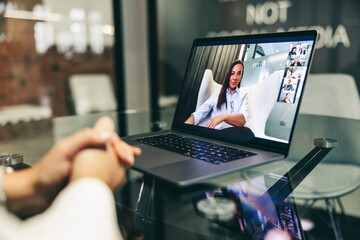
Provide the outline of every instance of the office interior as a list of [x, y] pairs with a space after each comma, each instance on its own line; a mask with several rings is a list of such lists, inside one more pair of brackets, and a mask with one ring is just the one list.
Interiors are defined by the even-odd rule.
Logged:
[[[26, 129], [26, 123], [50, 119], [64, 123], [61, 129], [56, 129], [54, 142], [72, 131], [71, 121], [67, 122], [66, 117], [113, 111], [132, 113], [152, 112], [141, 119], [152, 124], [150, 128], [170, 127], [172, 114], [175, 109], [193, 39], [198, 38], [315, 29], [320, 33], [309, 77], [322, 83], [308, 90], [303, 100], [305, 105], [314, 105], [314, 109], [300, 110], [300, 120], [308, 130], [313, 124], [312, 114], [323, 116], [330, 112], [334, 122], [318, 121], [324, 127], [314, 126], [314, 131], [320, 128], [322, 133], [339, 137], [339, 145], [347, 145], [346, 151], [333, 152], [328, 163], [348, 163], [360, 168], [359, 142], [359, 130], [360, 108], [352, 107], [359, 103], [360, 87], [360, 46], [358, 40], [360, 36], [360, 18], [358, 14], [360, 2], [356, 0], [331, 1], [293, 0], [278, 1], [234, 0], [103, 0], [66, 0], [62, 1], [48, 0], [0, 0], [0, 141], [0, 153], [5, 154], [12, 150], [21, 153], [21, 149], [14, 149], [9, 138], [16, 139], [19, 131], [29, 131], [29, 135], [42, 133]], [[340, 197], [347, 217], [356, 222], [360, 222], [360, 190], [358, 181], [353, 189]], [[317, 218], [312, 223], [326, 226], [322, 232], [333, 232], [325, 201], [318, 201], [306, 212], [317, 211], [325, 213], [321, 219]], [[346, 104], [341, 105], [342, 116], [327, 107], [315, 103], [312, 96], [329, 96], [344, 100]], [[308, 135], [302, 138], [306, 143], [295, 139], [289, 158], [305, 155], [314, 144]], [[120, 136], [130, 132], [139, 133], [148, 129], [148, 124], [137, 124], [135, 128], [131, 124], [123, 126]], [[305, 205], [303, 199], [295, 199], [300, 209]], [[352, 180], [359, 180], [360, 176], [347, 176]], [[351, 230], [360, 235], [358, 230], [351, 224]], [[342, 168], [338, 168], [333, 174], [338, 174]], [[42, 144], [36, 140], [31, 145]], [[343, 234], [350, 239], [356, 237]], [[346, 232], [350, 226], [344, 226]], [[321, 94], [321, 89], [328, 92]], [[321, 172], [325, 175], [330, 172]]]

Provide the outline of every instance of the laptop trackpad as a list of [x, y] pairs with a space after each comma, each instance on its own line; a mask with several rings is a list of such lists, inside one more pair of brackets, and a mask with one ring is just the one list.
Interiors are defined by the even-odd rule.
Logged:
[[214, 173], [218, 172], [218, 168], [219, 166], [201, 161], [192, 159], [182, 161], [148, 169], [148, 171], [158, 177], [166, 179], [181, 185], [185, 185], [207, 179]]

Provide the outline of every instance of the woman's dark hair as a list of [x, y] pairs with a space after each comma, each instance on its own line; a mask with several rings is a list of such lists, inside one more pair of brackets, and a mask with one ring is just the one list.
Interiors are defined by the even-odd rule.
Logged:
[[222, 86], [218, 99], [217, 104], [217, 108], [220, 109], [223, 104], [226, 103], [226, 90], [227, 90], [229, 86], [229, 82], [231, 75], [233, 67], [238, 64], [241, 64], [243, 68], [242, 74], [238, 87], [240, 87], [241, 80], [243, 76], [244, 72], [244, 65], [242, 61], [240, 60], [235, 60], [229, 67], [226, 73]]
[[296, 53], [297, 48], [295, 45], [293, 48], [292, 46], [290, 53], [289, 51], [289, 56], [294, 55], [294, 49], [295, 51], [295, 55]]

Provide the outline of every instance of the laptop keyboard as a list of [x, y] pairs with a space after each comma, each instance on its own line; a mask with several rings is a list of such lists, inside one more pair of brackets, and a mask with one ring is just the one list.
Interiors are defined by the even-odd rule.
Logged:
[[218, 144], [208, 142], [204, 141], [171, 133], [168, 134], [158, 135], [148, 137], [133, 139], [136, 141], [146, 144], [182, 154], [186, 156], [205, 161], [211, 163], [215, 164], [226, 163], [235, 160], [255, 155], [257, 154], [251, 152], [237, 149]]

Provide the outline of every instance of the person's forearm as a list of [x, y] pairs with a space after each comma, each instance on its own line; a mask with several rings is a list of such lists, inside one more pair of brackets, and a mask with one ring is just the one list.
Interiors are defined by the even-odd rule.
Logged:
[[49, 203], [43, 198], [38, 194], [35, 193], [38, 191], [38, 186], [36, 174], [33, 168], [22, 170], [14, 172], [11, 174], [5, 174], [3, 180], [3, 189], [5, 194], [7, 198], [6, 204], [9, 211], [20, 217], [27, 217], [42, 211], [47, 207]]
[[225, 117], [224, 121], [229, 124], [237, 127], [241, 127], [245, 125], [246, 121], [245, 122], [245, 118], [243, 114], [226, 114]]

